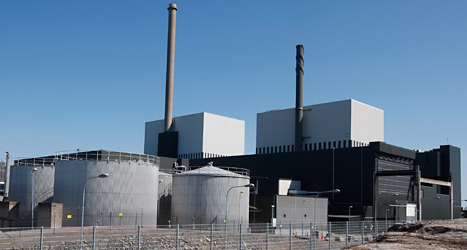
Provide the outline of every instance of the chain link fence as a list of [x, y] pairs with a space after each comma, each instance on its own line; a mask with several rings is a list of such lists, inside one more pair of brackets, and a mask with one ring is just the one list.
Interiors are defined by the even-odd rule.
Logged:
[[[202, 225], [198, 224], [184, 225], [167, 225], [155, 227], [137, 226], [132, 227], [104, 226], [84, 227], [83, 248], [88, 249], [313, 249], [340, 249], [347, 246], [362, 244], [373, 240], [378, 233], [386, 232], [389, 226], [393, 225], [392, 221], [379, 221], [376, 226], [372, 221], [359, 221], [357, 222], [337, 222], [315, 225], [308, 223], [280, 224], [275, 225], [269, 224], [256, 224], [242, 225], [220, 224]], [[2, 228], [0, 236], [0, 249], [76, 249], [80, 247], [81, 241], [80, 227], [50, 228]]]

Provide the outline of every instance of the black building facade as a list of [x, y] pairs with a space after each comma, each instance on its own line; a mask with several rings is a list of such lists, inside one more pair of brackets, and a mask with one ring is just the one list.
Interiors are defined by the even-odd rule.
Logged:
[[[454, 203], [453, 218], [461, 217], [460, 199], [461, 195], [460, 166], [460, 149], [453, 146], [445, 146], [426, 152], [419, 152], [387, 144], [383, 142], [372, 142], [369, 146], [361, 147], [339, 148], [318, 150], [250, 155], [216, 158], [189, 160], [189, 166], [201, 166], [213, 161], [216, 166], [240, 167], [249, 169], [253, 183], [258, 183], [258, 195], [277, 195], [279, 187], [279, 179], [291, 179], [301, 182], [301, 190], [312, 191], [321, 191], [339, 189], [341, 193], [321, 195], [329, 198], [329, 214], [337, 217], [348, 214], [350, 205], [352, 217], [362, 220], [373, 220], [375, 212], [372, 207], [377, 203], [377, 219], [384, 219], [387, 212], [389, 219], [394, 218], [396, 200], [405, 200], [410, 203], [416, 203], [417, 199], [416, 184], [416, 176], [410, 175], [375, 176], [376, 171], [415, 171], [419, 167], [422, 177], [433, 179], [453, 182], [453, 199]], [[421, 186], [423, 210], [423, 219], [446, 219], [450, 217], [449, 194], [445, 187], [425, 184]], [[255, 215], [255, 218], [270, 218], [270, 211], [267, 216]], [[399, 194], [396, 196], [389, 195], [395, 193]]]

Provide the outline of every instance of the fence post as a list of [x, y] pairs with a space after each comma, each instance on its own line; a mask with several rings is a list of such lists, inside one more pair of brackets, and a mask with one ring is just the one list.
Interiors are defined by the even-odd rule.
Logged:
[[179, 224], [177, 224], [176, 231], [176, 250], [179, 250]]
[[346, 246], [348, 246], [348, 242], [349, 232], [349, 221], [347, 221], [346, 224]]
[[239, 249], [242, 250], [242, 225], [240, 222], [239, 227], [240, 233], [239, 231], [240, 236], [239, 234], [240, 238], [239, 236], [240, 240]]
[[378, 222], [379, 221], [375, 220], [374, 225], [375, 231], [374, 238], [376, 239], [378, 232]]
[[40, 250], [42, 250], [43, 244], [43, 226], [41, 226], [40, 241]]
[[227, 221], [226, 220], [224, 221], [225, 225], [225, 230], [224, 245], [224, 249], [226, 250], [227, 248]]
[[138, 225], [138, 250], [140, 250], [141, 236], [141, 225]]
[[290, 223], [289, 228], [289, 250], [292, 250], [292, 223]]
[[213, 240], [214, 242], [213, 235], [213, 224], [211, 224], [211, 237], [210, 246], [210, 250], [214, 249], [213, 248]]
[[269, 223], [266, 223], [266, 250], [268, 250], [269, 240]]
[[361, 232], [362, 230], [362, 239], [361, 243], [364, 244], [364, 221], [362, 221]]
[[313, 240], [312, 235], [313, 225], [310, 221], [310, 229], [309, 236], [310, 246], [310, 250], [312, 250], [312, 245], [313, 247], [312, 242], [312, 238]]
[[93, 242], [92, 249], [95, 250], [95, 240], [96, 232], [96, 228], [94, 225], [93, 230]]

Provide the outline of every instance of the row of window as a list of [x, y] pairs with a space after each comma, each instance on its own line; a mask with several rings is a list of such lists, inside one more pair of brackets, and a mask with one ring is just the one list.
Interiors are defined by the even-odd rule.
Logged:
[[223, 155], [211, 153], [199, 152], [201, 153], [195, 153], [183, 154], [179, 154], [178, 157], [180, 159], [196, 159], [211, 158], [226, 157], [226, 155]]
[[[330, 149], [335, 148], [361, 147], [368, 146], [369, 144], [356, 141], [348, 140], [344, 140], [342, 141], [325, 142], [313, 143], [305, 143], [303, 146], [303, 150], [307, 151], [312, 150]], [[285, 152], [294, 152], [294, 145], [284, 145], [282, 146], [264, 147], [256, 149], [256, 154], [280, 153]]]

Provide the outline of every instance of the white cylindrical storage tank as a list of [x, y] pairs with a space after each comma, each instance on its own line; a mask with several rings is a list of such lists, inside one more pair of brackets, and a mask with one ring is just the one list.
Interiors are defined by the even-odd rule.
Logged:
[[[99, 225], [116, 227], [141, 225], [146, 226], [157, 226], [157, 210], [159, 161], [157, 157], [151, 156], [151, 160], [146, 160], [146, 155], [120, 153], [120, 155], [125, 154], [125, 156], [107, 157], [80, 158], [72, 160], [58, 160], [55, 164], [56, 168], [55, 175], [55, 187], [54, 202], [63, 203], [63, 226], [80, 226], [84, 184], [86, 183], [85, 190], [84, 225], [89, 226]], [[94, 178], [104, 173], [109, 174], [108, 178]], [[140, 160], [141, 156], [143, 156], [144, 161]], [[114, 155], [119, 153], [113, 151]]]
[[[249, 187], [244, 186], [249, 184], [250, 178], [247, 174], [243, 175], [212, 166], [204, 167], [178, 174], [173, 174], [172, 197], [172, 214], [171, 216], [173, 224], [224, 224], [224, 220], [227, 207], [227, 224], [234, 225], [242, 224], [247, 225], [249, 220]], [[241, 173], [248, 173], [246, 170]]]
[[166, 173], [159, 171], [158, 199], [158, 225], [168, 225], [171, 218], [171, 210], [172, 188], [172, 174]]
[[[34, 212], [34, 226], [39, 226], [42, 224], [38, 222], [38, 212], [37, 207], [39, 202], [52, 202], [54, 191], [54, 173], [55, 169], [52, 165], [26, 164], [21, 162], [16, 162], [11, 168], [10, 181], [9, 201], [20, 202], [19, 218], [15, 218], [15, 226], [22, 226], [29, 227], [33, 225], [31, 222], [32, 218], [32, 208], [31, 204], [32, 196], [34, 196], [33, 202]], [[33, 188], [34, 185], [34, 192], [32, 192]]]

